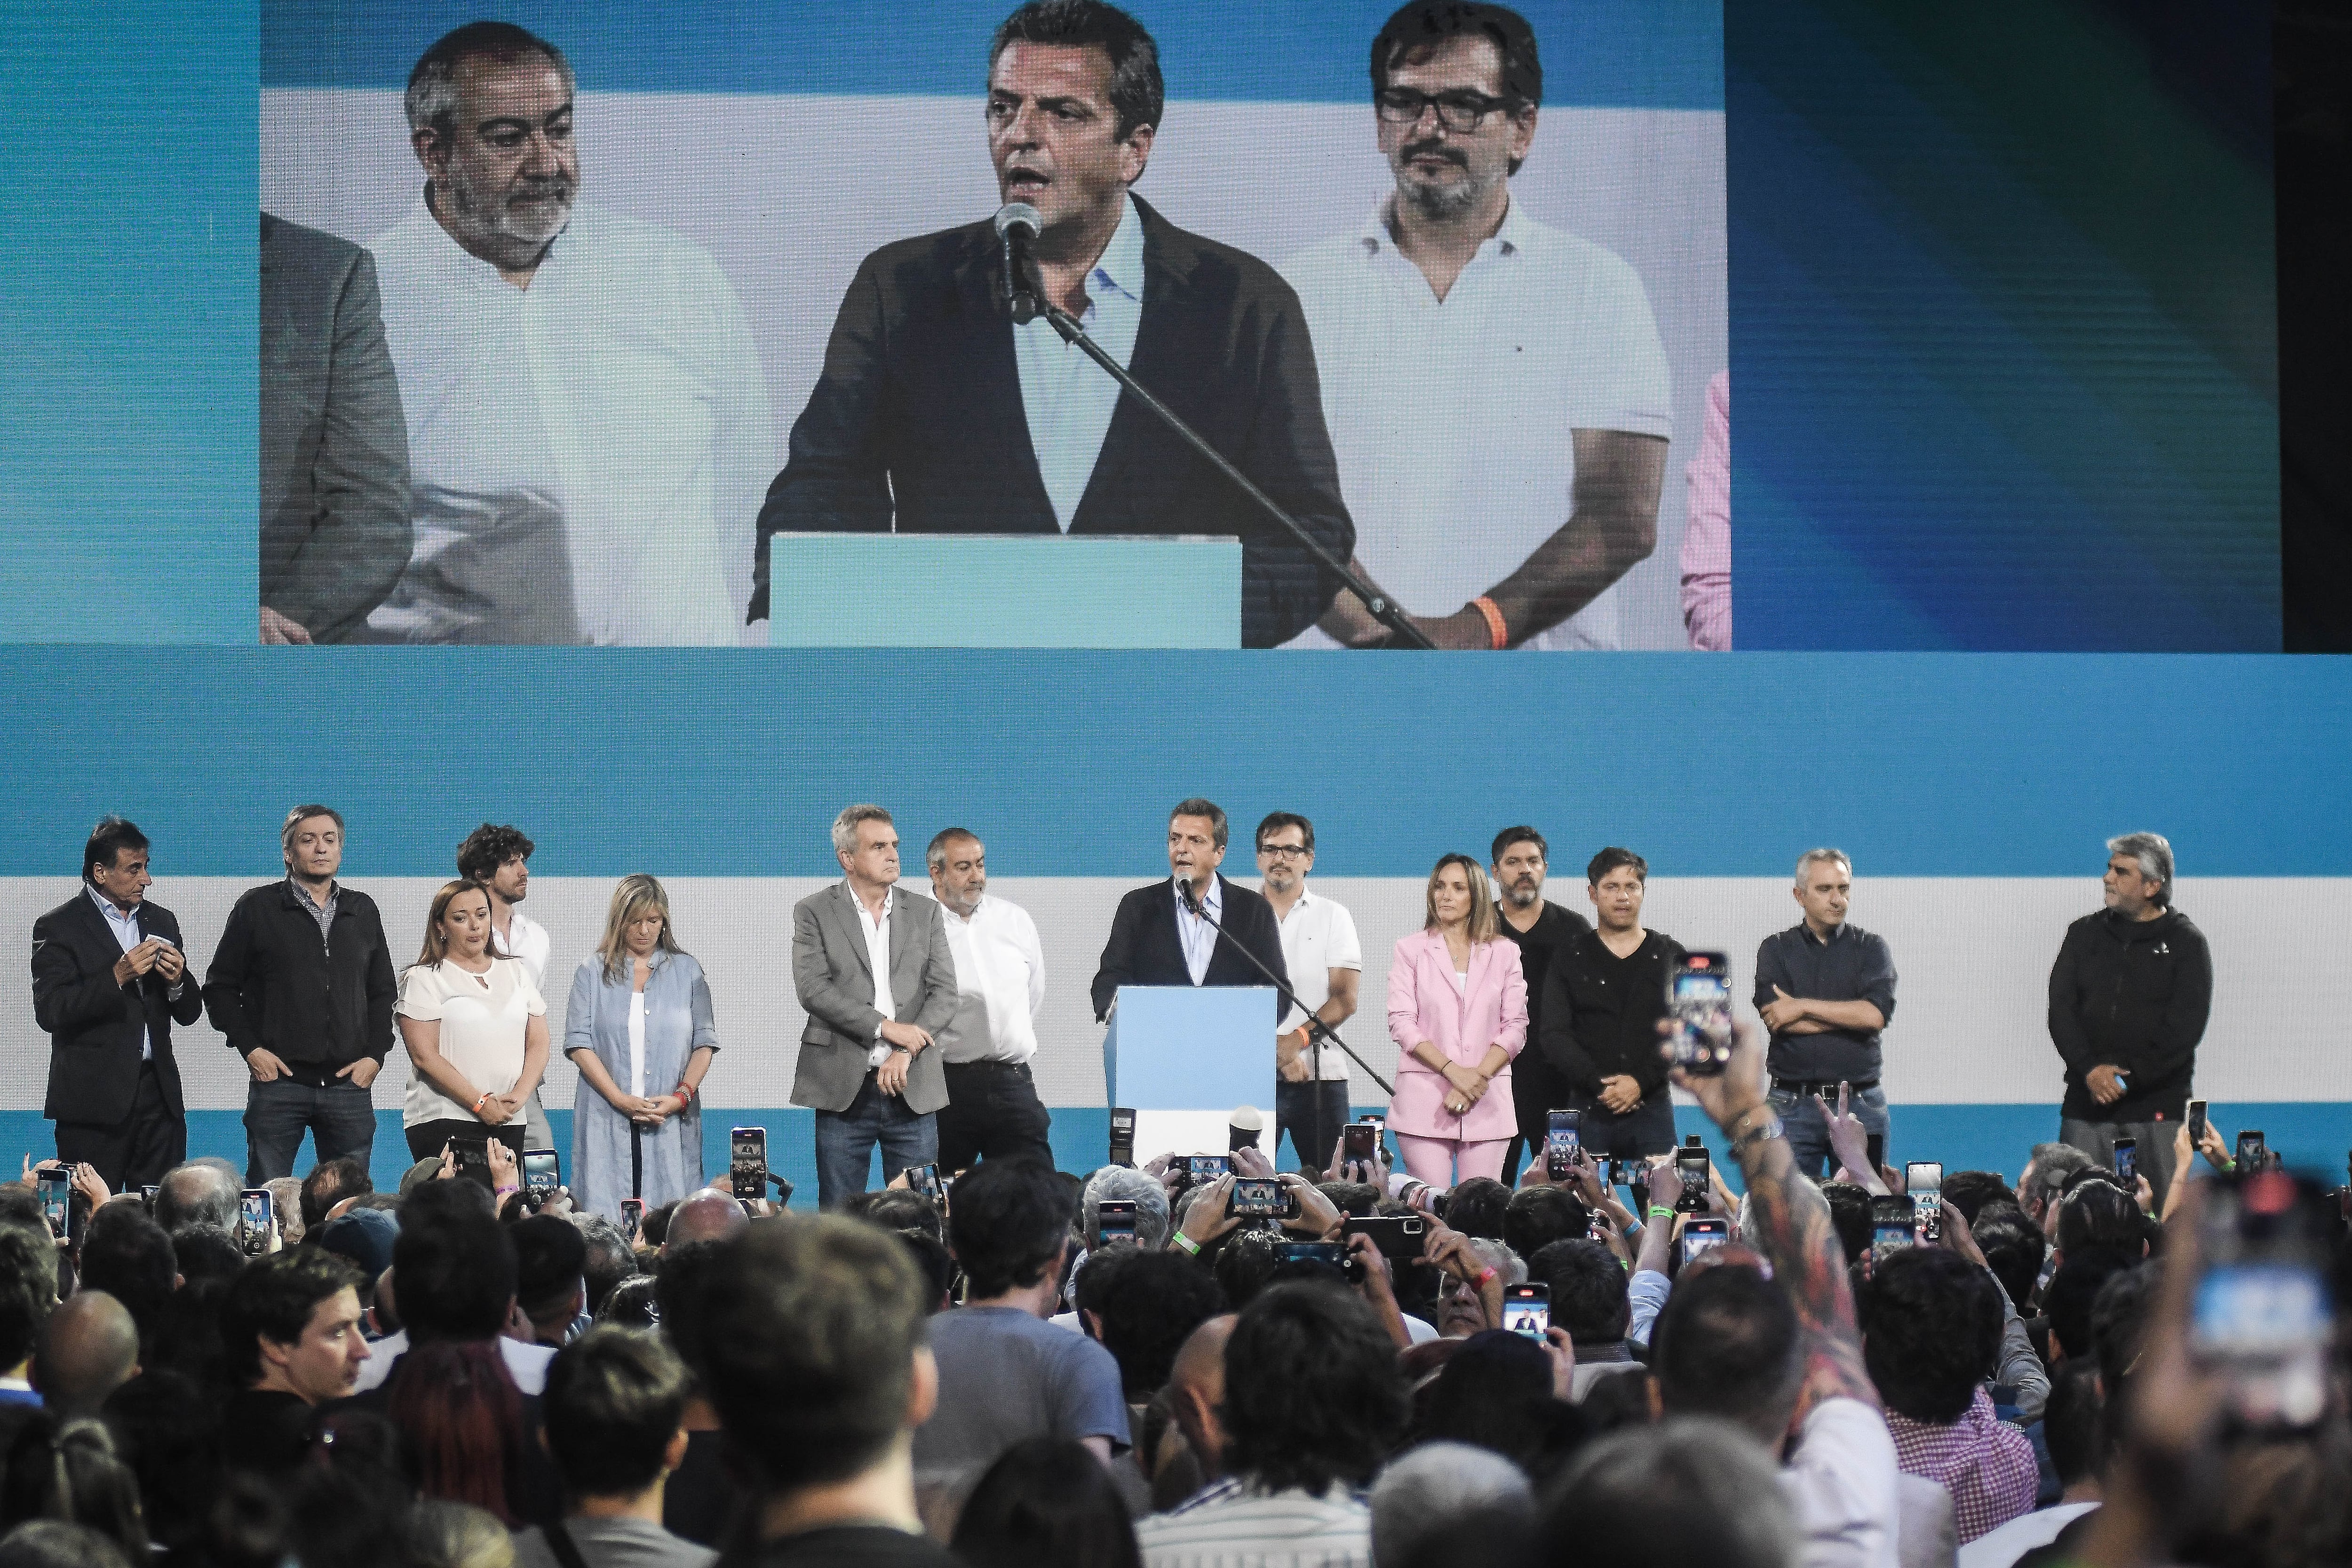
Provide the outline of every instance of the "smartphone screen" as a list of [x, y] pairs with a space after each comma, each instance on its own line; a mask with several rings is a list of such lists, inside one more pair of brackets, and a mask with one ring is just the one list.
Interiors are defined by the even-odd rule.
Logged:
[[1547, 1174], [1551, 1181], [1559, 1182], [1569, 1180], [1574, 1173], [1576, 1152], [1580, 1145], [1580, 1113], [1575, 1110], [1549, 1110], [1546, 1149]]
[[1939, 1241], [1941, 1237], [1940, 1192], [1943, 1177], [1943, 1166], [1937, 1162], [1911, 1162], [1906, 1165], [1906, 1185], [1914, 1205], [1914, 1215], [1920, 1241], [1931, 1243]]
[[1310, 1262], [1323, 1264], [1339, 1271], [1352, 1280], [1355, 1273], [1342, 1243], [1319, 1241], [1286, 1241], [1276, 1244], [1274, 1253], [1276, 1266], [1299, 1262]]
[[1503, 1327], [1509, 1331], [1539, 1341], [1544, 1339], [1549, 1325], [1549, 1286], [1543, 1283], [1531, 1281], [1505, 1288], [1503, 1307]]
[[1108, 1200], [1097, 1203], [1095, 1245], [1099, 1247], [1119, 1243], [1133, 1243], [1136, 1238], [1137, 1203], [1130, 1200]]
[[621, 1227], [626, 1238], [633, 1243], [637, 1239], [641, 1229], [646, 1205], [641, 1199], [633, 1197], [622, 1200], [620, 1206]]
[[1866, 1156], [1872, 1171], [1861, 1174], [1872, 1174], [1876, 1173], [1885, 1165], [1885, 1135], [1878, 1132], [1866, 1133]]
[[1727, 957], [1722, 952], [1695, 952], [1684, 953], [1667, 977], [1667, 1007], [1672, 1025], [1670, 1046], [1672, 1064], [1692, 1074], [1720, 1075], [1729, 1061], [1733, 1044], [1731, 973]]
[[1342, 1160], [1372, 1163], [1377, 1159], [1377, 1146], [1378, 1130], [1370, 1123], [1351, 1123], [1343, 1129]]
[[1711, 1157], [1706, 1148], [1685, 1145], [1675, 1152], [1675, 1160], [1677, 1174], [1682, 1184], [1682, 1195], [1675, 1205], [1688, 1213], [1704, 1209], [1710, 1184]]
[[1187, 1156], [1187, 1171], [1192, 1180], [1196, 1183], [1213, 1182], [1230, 1173], [1232, 1167], [1229, 1154], [1196, 1154]]
[[1915, 1245], [1919, 1238], [1916, 1232], [1916, 1212], [1914, 1200], [1906, 1196], [1892, 1195], [1872, 1199], [1872, 1253], [1882, 1257], [1892, 1251]]
[[248, 1255], [257, 1255], [266, 1250], [274, 1215], [274, 1196], [267, 1188], [243, 1189], [240, 1200], [239, 1220], [240, 1242]]
[[2249, 1173], [2267, 1166], [2268, 1158], [2264, 1133], [2258, 1129], [2240, 1131], [2237, 1139], [2235, 1163], [2241, 1174]]
[[1235, 1180], [1230, 1196], [1228, 1212], [1234, 1215], [1247, 1217], [1286, 1217], [1292, 1211], [1290, 1195], [1280, 1182], [1274, 1178], [1242, 1177]]
[[558, 1152], [552, 1149], [525, 1150], [520, 1165], [520, 1183], [526, 1191], [543, 1196], [551, 1194], [561, 1185], [560, 1161]]
[[63, 1238], [68, 1235], [70, 1212], [70, 1184], [68, 1172], [61, 1167], [43, 1169], [37, 1172], [37, 1192], [43, 1215], [55, 1237]]
[[945, 1185], [938, 1165], [935, 1162], [925, 1165], [908, 1167], [905, 1173], [908, 1188], [938, 1201], [944, 1199]]
[[489, 1165], [487, 1139], [478, 1140], [452, 1140], [459, 1174], [462, 1178], [472, 1180], [487, 1188], [495, 1189], [495, 1180]]
[[2116, 1174], [2127, 1191], [2136, 1190], [2137, 1175], [2136, 1138], [2119, 1137], [2113, 1142], [2113, 1160]]
[[730, 1131], [730, 1191], [734, 1197], [757, 1199], [765, 1196], [767, 1186], [766, 1128], [762, 1127], [735, 1127]]
[[2204, 1100], [2190, 1100], [2187, 1104], [2187, 1114], [2192, 1153], [2200, 1147], [2208, 1126], [2208, 1101]]
[[1115, 1108], [1110, 1111], [1108, 1163], [1133, 1167], [1136, 1111], [1128, 1108]]
[[1703, 1253], [1723, 1245], [1728, 1240], [1729, 1222], [1720, 1217], [1687, 1220], [1679, 1243], [1681, 1250], [1680, 1263], [1685, 1266]]

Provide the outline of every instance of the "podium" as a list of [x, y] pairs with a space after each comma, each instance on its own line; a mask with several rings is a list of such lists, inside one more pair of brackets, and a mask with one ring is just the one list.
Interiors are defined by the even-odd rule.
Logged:
[[[996, 535], [778, 532], [770, 539], [772, 599], [769, 642], [772, 647], [1238, 648], [1241, 645], [1241, 545], [1230, 537], [1026, 534]], [[877, 618], [872, 612], [877, 599], [896, 612]]]
[[1257, 1107], [1267, 1119], [1259, 1146], [1272, 1157], [1276, 994], [1270, 987], [1121, 986], [1103, 1046], [1105, 1079], [1110, 1105], [1136, 1110], [1135, 1152], [1139, 1165], [1158, 1152], [1219, 1152], [1227, 1149], [1230, 1111], [1243, 1104]]

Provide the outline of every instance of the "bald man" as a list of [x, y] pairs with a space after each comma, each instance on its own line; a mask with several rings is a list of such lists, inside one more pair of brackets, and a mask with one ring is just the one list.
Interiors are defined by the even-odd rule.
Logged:
[[664, 1251], [693, 1242], [728, 1239], [740, 1233], [751, 1222], [738, 1201], [726, 1192], [709, 1187], [682, 1201], [673, 1213], [664, 1237]]
[[1183, 1448], [1171, 1453], [1169, 1445], [1153, 1460], [1154, 1509], [1163, 1510], [1173, 1503], [1161, 1501], [1164, 1493], [1172, 1491], [1176, 1501], [1221, 1477], [1226, 1436], [1218, 1413], [1224, 1398], [1224, 1351], [1238, 1319], [1232, 1313], [1206, 1319], [1184, 1342], [1172, 1366], [1166, 1394], [1184, 1440]]
[[96, 1415], [109, 1394], [138, 1373], [140, 1344], [137, 1326], [126, 1306], [104, 1291], [89, 1289], [66, 1299], [48, 1315], [35, 1358], [32, 1379], [48, 1410], [60, 1419]]

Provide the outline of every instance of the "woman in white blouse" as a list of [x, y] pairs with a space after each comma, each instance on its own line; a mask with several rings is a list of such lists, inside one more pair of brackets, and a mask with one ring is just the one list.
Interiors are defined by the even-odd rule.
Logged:
[[488, 892], [476, 881], [459, 880], [444, 885], [433, 900], [420, 959], [404, 973], [397, 1020], [414, 1068], [404, 1108], [404, 1130], [414, 1159], [433, 1158], [449, 1140], [469, 1141], [495, 1136], [520, 1155], [526, 1144], [526, 1105], [545, 1070], [550, 1047], [545, 1004], [520, 962], [492, 949]]

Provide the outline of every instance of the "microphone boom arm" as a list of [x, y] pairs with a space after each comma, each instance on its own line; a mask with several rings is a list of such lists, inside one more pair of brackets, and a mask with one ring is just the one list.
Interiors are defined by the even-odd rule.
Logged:
[[1341, 1050], [1393, 1100], [1395, 1089], [1311, 1009], [1307, 1008], [1288, 984], [1259, 959], [1257, 955], [1226, 931], [1221, 921], [1210, 915], [1189, 883], [1181, 880], [1177, 883], [1187, 910], [1211, 926], [1217, 937], [1243, 956], [1275, 990], [1285, 1003], [1305, 1014], [1310, 1039], [1316, 1041], [1318, 1051], [1325, 1040]]

